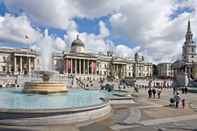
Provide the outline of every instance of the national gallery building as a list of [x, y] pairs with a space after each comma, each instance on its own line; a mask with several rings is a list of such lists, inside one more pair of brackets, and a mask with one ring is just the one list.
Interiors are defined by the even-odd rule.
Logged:
[[[129, 59], [113, 56], [112, 53], [108, 52], [107, 55], [101, 54], [95, 54], [87, 53], [85, 45], [78, 36], [72, 43], [69, 52], [59, 53], [53, 53], [52, 60], [52, 65], [53, 69], [64, 75], [68, 77], [73, 77], [77, 78], [81, 80], [99, 80], [109, 78], [117, 79], [130, 78], [143, 78], [152, 77], [153, 69], [151, 63], [144, 62], [144, 56], [139, 56], [137, 52], [134, 59]], [[26, 49], [0, 48], [0, 75], [28, 75], [32, 73], [32, 71], [40, 69], [40, 57], [39, 53], [31, 49]]]

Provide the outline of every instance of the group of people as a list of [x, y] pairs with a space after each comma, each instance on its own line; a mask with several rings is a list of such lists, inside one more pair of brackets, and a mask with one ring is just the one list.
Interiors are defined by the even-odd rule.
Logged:
[[160, 88], [157, 88], [157, 91], [156, 88], [149, 88], [148, 91], [148, 97], [150, 98], [154, 98], [155, 100], [156, 96], [157, 93], [158, 100], [159, 98], [160, 100], [161, 92], [162, 92]]
[[188, 88], [186, 87], [182, 88], [181, 87], [182, 93], [183, 94], [187, 94], [188, 90]]

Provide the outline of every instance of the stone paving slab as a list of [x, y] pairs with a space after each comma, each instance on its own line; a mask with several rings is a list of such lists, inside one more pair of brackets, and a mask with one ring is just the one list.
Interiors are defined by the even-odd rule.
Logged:
[[[172, 107], [158, 107], [154, 108], [148, 108], [140, 110], [142, 111], [142, 119], [140, 120], [153, 119], [161, 118], [174, 117], [179, 116], [190, 115], [197, 114], [194, 111], [188, 108], [186, 109], [180, 109], [182, 108], [177, 109]], [[143, 117], [147, 116], [146, 117], [146, 118]]]
[[25, 127], [9, 126], [1, 126], [0, 124], [0, 131], [78, 131], [80, 130], [73, 125], [58, 126], [54, 126], [52, 127], [50, 126], [46, 127], [47, 126], [43, 127], [35, 126], [37, 127], [33, 126]]
[[118, 105], [123, 104], [132, 104], [136, 103], [132, 100], [112, 100], [111, 99], [110, 104], [114, 105], [112, 104], [117, 104], [115, 105], [120, 104]]
[[183, 116], [171, 117], [159, 119], [147, 120], [142, 121], [138, 122], [139, 124], [147, 126], [148, 125], [156, 125], [165, 123], [176, 122], [184, 121], [189, 120], [193, 120], [197, 119], [197, 114], [193, 115], [189, 115]]

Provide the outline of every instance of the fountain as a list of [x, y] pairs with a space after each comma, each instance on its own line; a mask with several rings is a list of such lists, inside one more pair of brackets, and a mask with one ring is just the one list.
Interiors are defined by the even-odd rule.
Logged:
[[55, 82], [51, 82], [50, 79], [55, 73], [51, 71], [36, 71], [35, 73], [39, 75], [42, 79], [42, 81], [36, 82], [26, 82], [24, 85], [24, 87], [23, 92], [30, 93], [39, 93], [43, 94], [54, 93], [63, 92], [67, 92], [68, 90], [65, 85], [66, 84], [62, 82], [58, 82], [57, 79]]
[[[36, 81], [26, 82], [24, 85], [24, 87], [23, 92], [30, 93], [40, 93], [44, 94], [53, 93], [64, 92], [68, 91], [65, 84], [66, 83], [60, 82], [57, 80], [52, 82], [50, 79], [55, 75], [59, 75], [57, 72], [53, 71], [52, 72], [51, 66], [53, 46], [52, 48], [53, 44], [52, 42], [51, 44], [51, 37], [48, 36], [48, 30], [45, 30], [44, 35], [45, 35], [43, 39], [42, 39], [38, 42], [39, 47], [43, 50], [39, 53], [41, 53], [41, 69], [40, 71], [36, 71], [33, 73], [37, 76], [42, 78], [42, 81]], [[47, 43], [47, 47], [46, 45]]]
[[59, 129], [59, 125], [61, 127], [68, 125], [68, 124], [73, 125], [73, 124], [86, 125], [94, 122], [100, 120], [105, 119], [109, 117], [111, 113], [111, 107], [109, 103], [106, 99], [100, 99], [106, 97], [106, 94], [98, 90], [96, 91], [89, 91], [81, 89], [67, 89], [65, 85], [66, 81], [62, 82], [52, 78], [59, 75], [50, 68], [51, 57], [51, 53], [49, 48], [52, 44], [47, 45], [49, 38], [46, 30], [45, 37], [40, 42], [42, 46], [45, 45], [41, 53], [42, 69], [33, 73], [36, 74], [38, 79], [33, 80], [33, 76], [31, 81], [25, 83], [23, 88], [1, 89], [0, 94], [0, 125], [16, 127], [18, 131], [19, 129], [36, 131], [36, 127], [42, 127], [48, 129], [49, 127], [54, 129], [55, 128]]

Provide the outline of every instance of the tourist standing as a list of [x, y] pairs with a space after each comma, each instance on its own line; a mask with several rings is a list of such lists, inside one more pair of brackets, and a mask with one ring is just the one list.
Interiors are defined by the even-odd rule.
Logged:
[[148, 90], [148, 95], [150, 99], [152, 96], [152, 89], [150, 87]]
[[152, 89], [153, 97], [155, 100], [156, 93], [156, 89], [154, 88]]
[[185, 92], [185, 88], [181, 88], [182, 94], [186, 93]]
[[160, 88], [158, 89], [157, 90], [158, 99], [160, 99], [161, 93], [161, 89]]
[[184, 90], [186, 91], [184, 91], [186, 95], [188, 91], [188, 88], [186, 86]]
[[178, 91], [174, 98], [175, 100], [175, 107], [178, 108], [179, 106], [180, 99], [181, 99], [179, 94]]

